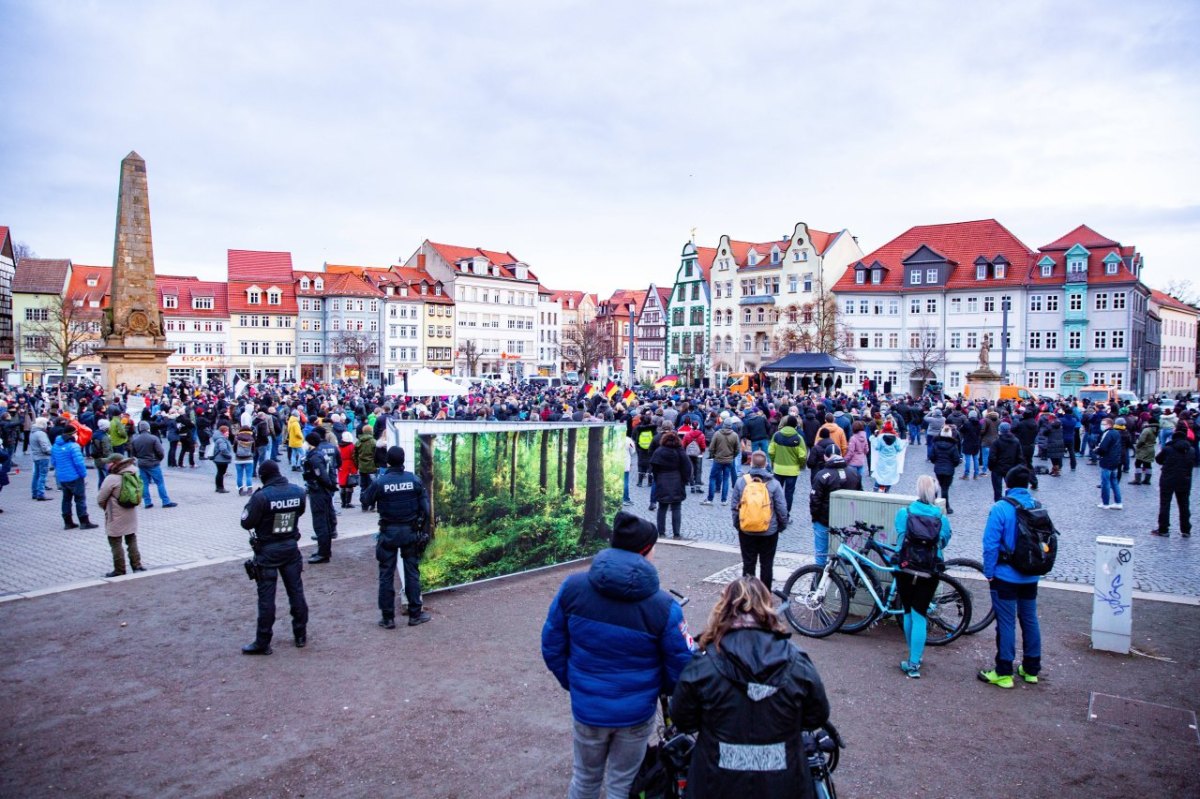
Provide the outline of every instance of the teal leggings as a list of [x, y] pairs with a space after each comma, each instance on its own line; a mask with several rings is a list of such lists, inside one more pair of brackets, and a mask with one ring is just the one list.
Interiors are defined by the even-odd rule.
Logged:
[[920, 664], [927, 637], [927, 620], [925, 614], [931, 602], [939, 581], [935, 578], [917, 576], [903, 572], [896, 575], [897, 589], [904, 611], [903, 626], [909, 649], [909, 663]]

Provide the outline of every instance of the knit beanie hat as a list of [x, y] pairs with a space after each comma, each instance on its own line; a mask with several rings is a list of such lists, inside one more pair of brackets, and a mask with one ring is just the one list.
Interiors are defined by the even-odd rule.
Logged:
[[259, 466], [259, 476], [261, 481], [265, 484], [280, 476], [280, 472], [279, 465], [274, 461], [268, 459]]
[[657, 543], [658, 535], [656, 526], [647, 520], [621, 510], [614, 516], [611, 543], [612, 548], [633, 552], [644, 555]]

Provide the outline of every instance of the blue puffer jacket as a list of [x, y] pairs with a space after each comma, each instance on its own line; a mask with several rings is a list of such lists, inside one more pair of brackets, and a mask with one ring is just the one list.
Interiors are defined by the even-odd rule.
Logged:
[[606, 727], [625, 727], [643, 723], [654, 715], [659, 694], [671, 692], [680, 674], [691, 658], [690, 641], [681, 608], [666, 592], [659, 590], [659, 577], [653, 565], [638, 553], [608, 548], [597, 555], [588, 573], [568, 576], [551, 605], [542, 633], [542, 655], [547, 666], [571, 696], [573, 717], [582, 724]]
[[[1008, 501], [1002, 500], [994, 504], [988, 516], [983, 536], [983, 557], [984, 575], [989, 580], [994, 577], [1009, 583], [1036, 583], [1040, 579], [1036, 576], [1023, 574], [1007, 564], [998, 562], [1001, 550], [1011, 552], [1015, 547], [1017, 531], [1017, 519], [1016, 510]], [[1008, 490], [1005, 495], [1015, 500], [1023, 506], [1029, 508], [1037, 504], [1027, 488], [1014, 488]]]
[[69, 482], [86, 477], [87, 471], [81, 448], [75, 441], [65, 442], [62, 436], [57, 436], [51, 451], [51, 458], [56, 474], [56, 478], [60, 483]]

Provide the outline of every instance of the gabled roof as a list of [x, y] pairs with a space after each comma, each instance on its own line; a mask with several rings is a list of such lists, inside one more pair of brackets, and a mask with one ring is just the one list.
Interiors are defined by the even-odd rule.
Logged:
[[[516, 279], [513, 267], [521, 261], [510, 252], [503, 252], [481, 248], [471, 248], [426, 241], [448, 264], [456, 265], [460, 260], [482, 256], [492, 265], [499, 268], [500, 276], [511, 279]], [[535, 281], [539, 280], [530, 268], [528, 280]]]
[[72, 265], [69, 259], [50, 259], [24, 258], [17, 264], [12, 284], [12, 292], [17, 293], [43, 293], [62, 294]]
[[324, 268], [324, 272], [330, 274], [336, 274], [347, 273], [365, 276], [372, 274], [386, 273], [390, 267], [351, 265], [342, 265], [325, 263]]
[[15, 261], [15, 255], [10, 230], [7, 226], [0, 226], [0, 257], [6, 257]]
[[[196, 318], [229, 318], [227, 283], [218, 281], [201, 281], [196, 278], [159, 275], [156, 278], [156, 287], [159, 299], [159, 304], [165, 316]], [[193, 309], [193, 298], [213, 298], [213, 309]], [[174, 295], [177, 299], [177, 308], [166, 308], [163, 304], [163, 296]]]
[[1081, 224], [1075, 229], [1049, 244], [1041, 246], [1038, 251], [1044, 252], [1054, 250], [1066, 250], [1078, 243], [1087, 249], [1120, 247], [1119, 243], [1098, 233], [1085, 224]]
[[[852, 264], [833, 287], [833, 292], [896, 292], [904, 288], [904, 261], [919, 254], [922, 258], [936, 254], [953, 265], [945, 284], [931, 287], [911, 287], [908, 291], [935, 290], [977, 287], [981, 289], [1021, 285], [1027, 280], [1035, 254], [1012, 233], [995, 219], [916, 226]], [[1001, 257], [1009, 264], [1004, 279], [975, 280], [976, 260], [982, 257], [991, 264]], [[855, 268], [860, 265], [870, 269], [877, 260], [885, 269], [881, 284], [856, 284]], [[923, 247], [932, 253], [920, 253]]]
[[[72, 303], [82, 302], [80, 308], [86, 315], [89, 311], [96, 316], [100, 310], [109, 306], [112, 272], [112, 266], [90, 266], [79, 264], [73, 264], [69, 283], [65, 292], [65, 298]], [[94, 286], [88, 285], [89, 281], [95, 282]], [[100, 303], [93, 308], [93, 302]]]
[[706, 283], [710, 281], [711, 268], [717, 252], [716, 248], [704, 247], [696, 246], [697, 261], [702, 278]]
[[610, 315], [616, 317], [629, 317], [627, 305], [632, 302], [635, 307], [635, 313], [640, 313], [647, 291], [643, 290], [636, 290], [618, 289], [602, 304], [609, 306], [611, 310]]
[[1187, 313], [1193, 315], [1200, 315], [1200, 310], [1179, 300], [1172, 296], [1156, 289], [1151, 289], [1151, 299], [1153, 303], [1163, 308], [1179, 312]]
[[[313, 296], [378, 298], [382, 296], [382, 292], [368, 281], [359, 272], [343, 272], [337, 273], [321, 272], [293, 271], [297, 296]], [[319, 278], [323, 280], [322, 290], [315, 289], [312, 282]], [[309, 288], [305, 289], [301, 287], [300, 280], [306, 277], [310, 280]]]
[[[367, 277], [372, 282], [381, 288], [388, 285], [399, 286], [407, 286], [409, 290], [409, 297], [403, 297], [396, 295], [390, 295], [394, 298], [402, 300], [411, 300], [444, 304], [455, 304], [453, 299], [445, 289], [443, 283], [424, 269], [396, 265], [389, 268], [387, 272], [380, 274], [373, 273]], [[428, 294], [420, 294], [419, 285], [423, 283], [431, 287]], [[443, 293], [439, 295], [433, 292], [438, 284], [443, 286]]]
[[[748, 254], [751, 249], [755, 249], [764, 258], [755, 266], [771, 265], [769, 256], [772, 249], [777, 246], [783, 254], [791, 245], [791, 237], [761, 242], [752, 242], [730, 239], [731, 254], [738, 269], [746, 267]], [[808, 227], [808, 238], [813, 248], [819, 256], [823, 256], [839, 235], [835, 233], [831, 233]], [[706, 264], [709, 269], [717, 252], [714, 248]], [[701, 258], [702, 269], [708, 277], [703, 258]], [[696, 247], [698, 252], [709, 249]]]
[[[281, 314], [294, 315], [298, 313], [293, 275], [291, 254], [287, 252], [232, 250], [228, 251], [228, 270], [227, 297], [229, 313]], [[271, 305], [264, 302], [254, 306], [247, 302], [246, 290], [255, 285], [265, 290], [275, 286], [281, 293], [281, 304]]]

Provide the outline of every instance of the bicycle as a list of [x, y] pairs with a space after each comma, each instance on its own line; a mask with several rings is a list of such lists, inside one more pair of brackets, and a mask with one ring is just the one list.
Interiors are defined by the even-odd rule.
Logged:
[[[863, 566], [896, 574], [902, 571], [894, 562], [898, 550], [875, 540], [875, 534], [882, 528], [868, 526], [862, 553], [843, 542], [824, 566], [806, 565], [793, 572], [780, 595], [783, 602], [781, 609], [790, 625], [803, 635], [821, 639], [843, 628], [848, 632], [857, 632], [868, 628], [883, 616], [901, 616], [903, 611], [898, 604], [897, 586], [894, 578], [885, 598], [882, 588], [872, 572], [864, 571]], [[970, 624], [972, 603], [970, 594], [956, 578], [941, 573], [939, 583], [926, 615], [931, 627], [926, 643], [933, 646], [946, 645], [961, 636]], [[865, 587], [872, 600], [865, 614], [856, 618], [846, 627], [852, 597], [860, 587]], [[852, 587], [839, 571], [851, 568], [857, 578]], [[881, 563], [871, 559], [870, 554], [878, 555]]]
[[[989, 627], [995, 620], [995, 612], [991, 602], [990, 587], [983, 575], [983, 564], [977, 560], [968, 558], [952, 558], [945, 561], [946, 571], [957, 578], [972, 595], [972, 622], [964, 632], [968, 635], [973, 635]], [[976, 620], [979, 608], [987, 608], [987, 612]], [[972, 574], [977, 576], [963, 579], [962, 574]]]

